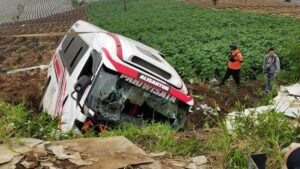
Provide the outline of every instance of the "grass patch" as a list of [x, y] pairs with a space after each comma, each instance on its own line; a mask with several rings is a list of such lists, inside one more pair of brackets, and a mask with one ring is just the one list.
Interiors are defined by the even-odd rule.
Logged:
[[117, 129], [105, 132], [101, 136], [105, 137], [112, 136], [119, 136], [123, 135], [134, 143], [138, 145], [148, 152], [157, 152], [166, 151], [171, 153], [175, 155], [186, 156], [191, 156], [198, 155], [203, 153], [203, 148], [202, 150], [203, 145], [199, 144], [199, 140], [193, 137], [186, 139], [176, 139], [174, 135], [175, 135], [176, 131], [168, 124], [154, 123], [146, 124], [142, 127], [138, 127], [132, 124], [125, 124], [118, 127]]
[[13, 137], [27, 137], [40, 139], [47, 140], [54, 140], [71, 137], [71, 134], [67, 133], [68, 134], [62, 134], [58, 127], [59, 121], [56, 119], [52, 119], [47, 113], [43, 112], [39, 114], [31, 112], [26, 109], [26, 105], [23, 103], [18, 105], [14, 105], [8, 104], [0, 100], [0, 138], [6, 141]]
[[212, 151], [217, 154], [222, 153], [222, 156], [225, 158], [223, 166], [226, 168], [247, 168], [247, 161], [250, 154], [255, 153], [267, 153], [268, 159], [267, 164], [268, 168], [281, 168], [283, 160], [283, 155], [281, 149], [286, 147], [292, 142], [299, 141], [299, 128], [295, 128], [288, 118], [285, 117], [283, 113], [278, 112], [271, 110], [258, 115], [254, 113], [248, 116], [238, 115], [233, 123], [234, 130], [230, 132], [227, 130], [226, 125], [224, 121], [219, 123], [219, 127], [213, 131], [210, 138], [207, 143], [205, 147], [207, 151]]

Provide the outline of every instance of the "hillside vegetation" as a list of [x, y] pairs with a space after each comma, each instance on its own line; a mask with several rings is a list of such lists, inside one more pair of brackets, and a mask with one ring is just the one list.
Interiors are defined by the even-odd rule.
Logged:
[[226, 68], [226, 62], [228, 58], [229, 43], [236, 42], [245, 56], [245, 61], [243, 65], [243, 77], [246, 79], [256, 79], [262, 71], [261, 66], [264, 57], [270, 47], [276, 48], [279, 55], [282, 59], [284, 68], [289, 66], [288, 54], [293, 47], [300, 38], [300, 20], [295, 19], [288, 17], [273, 16], [226, 10], [210, 9], [206, 9], [177, 1], [163, 0], [128, 0], [128, 9], [126, 13], [123, 7], [123, 2], [114, 0], [112, 1], [103, 1], [96, 3], [90, 4], [87, 9], [89, 20], [93, 23], [109, 31], [121, 34], [139, 41], [159, 50], [163, 53], [167, 55], [167, 59], [175, 68], [185, 80], [194, 79], [205, 81], [209, 80], [215, 77], [220, 78], [223, 74]]

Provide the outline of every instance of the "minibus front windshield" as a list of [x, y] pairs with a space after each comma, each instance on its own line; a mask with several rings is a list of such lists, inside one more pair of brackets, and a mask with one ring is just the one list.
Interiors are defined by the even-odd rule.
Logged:
[[139, 120], [152, 122], [153, 121], [166, 122], [170, 123], [173, 127], [181, 127], [185, 120], [188, 109], [188, 105], [177, 100], [173, 102], [149, 92], [140, 87], [128, 82], [125, 78], [121, 78], [121, 74], [113, 71], [103, 66], [100, 70], [95, 80], [87, 97], [86, 104], [92, 110], [100, 115], [102, 121], [118, 122], [123, 121], [128, 121], [135, 122]]

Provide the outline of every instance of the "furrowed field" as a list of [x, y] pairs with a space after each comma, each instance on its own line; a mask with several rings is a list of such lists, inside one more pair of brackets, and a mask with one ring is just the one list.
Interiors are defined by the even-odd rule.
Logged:
[[262, 72], [261, 67], [265, 54], [270, 47], [276, 48], [279, 55], [282, 59], [283, 68], [290, 67], [293, 61], [288, 58], [290, 51], [300, 38], [300, 20], [294, 19], [287, 17], [273, 16], [226, 10], [210, 9], [205, 9], [192, 5], [176, 1], [164, 0], [128, 0], [128, 12], [123, 11], [123, 1], [106, 1], [90, 4], [87, 11], [91, 22], [107, 30], [124, 35], [144, 43], [159, 50], [167, 56], [167, 59], [175, 68], [185, 80], [193, 79], [202, 81], [206, 81], [215, 77], [220, 78], [226, 69], [226, 64], [229, 53], [229, 43], [236, 42], [244, 55], [244, 60], [242, 76], [245, 80], [259, 78]]

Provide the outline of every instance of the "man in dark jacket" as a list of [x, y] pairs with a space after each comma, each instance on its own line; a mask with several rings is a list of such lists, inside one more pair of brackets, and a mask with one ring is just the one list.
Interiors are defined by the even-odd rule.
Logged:
[[265, 89], [265, 94], [268, 94], [272, 88], [273, 82], [277, 74], [280, 70], [280, 62], [279, 57], [275, 54], [275, 50], [274, 48], [270, 48], [268, 53], [265, 57], [263, 65], [263, 71], [266, 75], [267, 79], [267, 81]]

